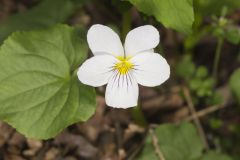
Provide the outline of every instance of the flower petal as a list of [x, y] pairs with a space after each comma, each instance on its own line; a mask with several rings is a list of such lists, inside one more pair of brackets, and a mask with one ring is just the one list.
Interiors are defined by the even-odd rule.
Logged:
[[115, 56], [123, 56], [124, 54], [124, 50], [120, 39], [118, 35], [110, 28], [106, 26], [98, 24], [94, 25], [88, 30], [87, 36], [87, 40], [89, 45], [89, 47], [94, 55], [98, 55], [99, 51], [101, 54], [102, 52], [114, 55]]
[[143, 26], [136, 28], [129, 32], [125, 40], [125, 45], [124, 43], [125, 51], [127, 56], [132, 56], [140, 52], [146, 51], [154, 48], [158, 45], [160, 40], [160, 36], [158, 30], [154, 27], [150, 25], [146, 25], [144, 26]]
[[101, 55], [95, 56], [85, 61], [80, 67], [77, 73], [78, 77], [79, 80], [84, 84], [96, 87], [101, 86], [106, 84], [113, 73], [112, 69], [113, 65], [119, 61], [113, 56], [109, 55], [104, 54], [106, 55]]
[[138, 96], [139, 92], [138, 85], [136, 81], [132, 76], [130, 72], [128, 74], [124, 75], [119, 75], [116, 71], [109, 81], [106, 90], [105, 97], [107, 105], [116, 108], [127, 108], [137, 106]]
[[133, 74], [136, 79], [138, 83], [144, 86], [148, 86], [151, 87], [159, 85], [166, 81], [169, 78], [170, 74], [170, 67], [165, 59], [160, 55], [156, 53], [152, 53], [144, 52], [146, 53], [141, 53], [135, 56], [131, 59], [130, 60], [135, 66], [134, 65], [134, 70]]

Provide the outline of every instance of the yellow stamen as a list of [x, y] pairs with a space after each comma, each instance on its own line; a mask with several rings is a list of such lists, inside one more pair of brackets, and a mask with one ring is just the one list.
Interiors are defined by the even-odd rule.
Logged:
[[127, 58], [123, 57], [117, 57], [120, 62], [116, 63], [114, 67], [116, 69], [117, 69], [120, 74], [123, 75], [127, 74], [133, 67], [133, 64], [128, 60], [132, 57], [125, 57]]

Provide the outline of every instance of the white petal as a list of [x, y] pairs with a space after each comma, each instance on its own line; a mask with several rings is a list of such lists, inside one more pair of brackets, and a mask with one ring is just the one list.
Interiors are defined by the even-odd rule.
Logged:
[[118, 61], [114, 56], [108, 55], [97, 55], [99, 56], [95, 56], [85, 61], [80, 67], [77, 73], [78, 77], [79, 80], [84, 84], [96, 87], [101, 86], [106, 84], [113, 73], [112, 68], [117, 61], [118, 63]]
[[94, 25], [88, 30], [87, 36], [87, 40], [89, 45], [89, 47], [94, 55], [98, 55], [99, 51], [101, 53], [103, 52], [114, 55], [115, 56], [123, 56], [124, 54], [124, 50], [120, 39], [118, 35], [110, 28], [106, 26], [98, 24]]
[[150, 25], [146, 25], [134, 29], [128, 33], [127, 38], [126, 36], [124, 47], [125, 45], [125, 51], [127, 56], [132, 56], [140, 52], [141, 52], [153, 49], [154, 48], [158, 45], [160, 40], [160, 36], [158, 30], [154, 27]]
[[133, 57], [133, 58], [129, 60], [135, 65], [133, 74], [136, 79], [138, 83], [144, 86], [148, 86], [151, 87], [159, 85], [166, 81], [169, 78], [170, 74], [170, 67], [165, 59], [160, 55], [156, 53], [151, 53], [145, 52], [147, 53], [141, 53]]
[[107, 105], [116, 108], [127, 108], [137, 106], [138, 96], [139, 92], [138, 85], [135, 79], [132, 77], [130, 71], [128, 75], [120, 75], [115, 72], [116, 73], [112, 76], [107, 85], [105, 96], [106, 101]]

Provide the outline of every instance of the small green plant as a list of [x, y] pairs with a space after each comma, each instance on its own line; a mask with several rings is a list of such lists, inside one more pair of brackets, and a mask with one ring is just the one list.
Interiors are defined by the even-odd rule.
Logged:
[[209, 74], [207, 68], [203, 66], [199, 66], [197, 67], [193, 62], [190, 55], [187, 55], [183, 57], [183, 58], [176, 66], [176, 74], [183, 79], [186, 84], [190, 89], [194, 97], [193, 97], [195, 104], [199, 103], [199, 98], [201, 98], [205, 99], [205, 103], [209, 105], [213, 104], [217, 104], [221, 102], [219, 95], [215, 92], [213, 92], [214, 84], [214, 80]]
[[215, 151], [208, 151], [206, 154], [204, 151], [204, 146], [197, 132], [195, 127], [190, 123], [182, 123], [179, 125], [167, 124], [161, 125], [154, 129], [150, 129], [150, 131], [147, 136], [145, 145], [142, 153], [139, 157], [140, 160], [147, 160], [151, 157], [151, 160], [159, 160], [157, 159], [164, 160], [206, 160], [232, 160], [229, 156], [219, 153]]

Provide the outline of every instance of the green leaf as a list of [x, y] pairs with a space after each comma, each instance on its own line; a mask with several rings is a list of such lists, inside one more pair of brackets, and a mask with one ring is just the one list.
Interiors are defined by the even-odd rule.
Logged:
[[223, 97], [217, 92], [212, 92], [212, 94], [210, 98], [209, 96], [206, 100], [206, 104], [210, 106], [211, 105], [221, 105], [223, 102]]
[[209, 152], [206, 154], [201, 158], [199, 159], [202, 160], [231, 160], [233, 159], [228, 156], [223, 154], [217, 153], [210, 151], [212, 152]]
[[202, 66], [198, 67], [198, 68], [196, 72], [196, 77], [199, 78], [204, 78], [208, 75], [208, 71], [206, 67], [205, 66]]
[[189, 86], [191, 89], [192, 90], [196, 91], [197, 90], [201, 87], [202, 83], [202, 80], [198, 78], [194, 78], [190, 80], [189, 85]]
[[230, 42], [237, 45], [238, 44], [240, 43], [240, 28], [238, 27], [232, 26], [230, 26], [226, 28], [225, 35], [226, 39]]
[[159, 159], [155, 152], [155, 149], [151, 143], [152, 143], [150, 137], [148, 137], [148, 139], [149, 143], [146, 143], [144, 149], [140, 155], [141, 156], [137, 159], [140, 160], [159, 160]]
[[212, 89], [214, 85], [214, 79], [210, 77], [208, 78], [204, 80], [203, 79], [202, 86], [202, 87], [208, 89], [212, 90]]
[[[200, 139], [194, 126], [190, 123], [183, 123], [179, 126], [178, 126], [171, 124], [165, 124], [160, 126], [155, 130], [155, 134], [158, 139], [159, 146], [166, 160], [190, 160], [198, 158], [202, 155], [203, 145], [203, 144]], [[155, 150], [153, 146], [153, 143], [150, 135], [149, 135], [146, 142], [146, 146], [144, 148], [143, 152], [140, 157], [140, 160], [147, 160], [147, 157], [151, 155], [152, 157], [156, 157]], [[153, 159], [155, 158], [150, 158]]]
[[211, 96], [212, 95], [212, 91], [208, 89], [204, 88], [199, 88], [196, 92], [197, 96], [200, 97]]
[[230, 82], [230, 87], [238, 102], [239, 104], [240, 102], [240, 68], [238, 69], [231, 75]]
[[176, 65], [176, 74], [181, 77], [185, 79], [190, 79], [193, 75], [196, 69], [196, 67], [191, 58], [191, 56], [187, 56], [189, 55], [185, 56], [184, 56], [182, 60]]
[[76, 75], [76, 70], [87, 56], [87, 44], [80, 38], [86, 33], [82, 30], [77, 30], [66, 25], [58, 25], [49, 29], [26, 32], [16, 32], [9, 37], [0, 48], [0, 66], [1, 70], [0, 75], [0, 119], [5, 121], [14, 127], [20, 132], [28, 137], [40, 139], [47, 139], [53, 137], [66, 127], [78, 121], [86, 121], [95, 112], [95, 92], [93, 88], [80, 84]]
[[190, 123], [183, 123], [178, 126], [173, 124], [165, 124], [161, 125], [154, 130], [154, 135], [150, 134], [150, 132], [146, 139], [145, 144], [145, 145], [143, 150], [139, 156], [138, 160], [159, 160], [159, 158], [156, 153], [156, 149], [153, 143], [153, 136], [157, 139], [158, 143], [158, 146], [163, 155], [166, 160], [232, 160], [231, 158], [226, 155], [218, 153], [211, 151], [203, 155], [203, 151], [204, 147], [195, 127]]
[[14, 15], [9, 17], [7, 20], [0, 24], [0, 42], [4, 40], [7, 36], [11, 34], [12, 32], [22, 30], [29, 30], [33, 29], [46, 27], [54, 24], [64, 22], [74, 11], [77, 5], [73, 5], [75, 4], [70, 0], [43, 0], [35, 7], [24, 12], [20, 13]]
[[160, 22], [166, 27], [168, 27], [184, 33], [189, 35], [192, 31], [192, 27], [194, 20], [193, 4], [192, 0], [127, 0], [129, 1], [139, 10], [144, 13], [148, 15], [153, 15]]

